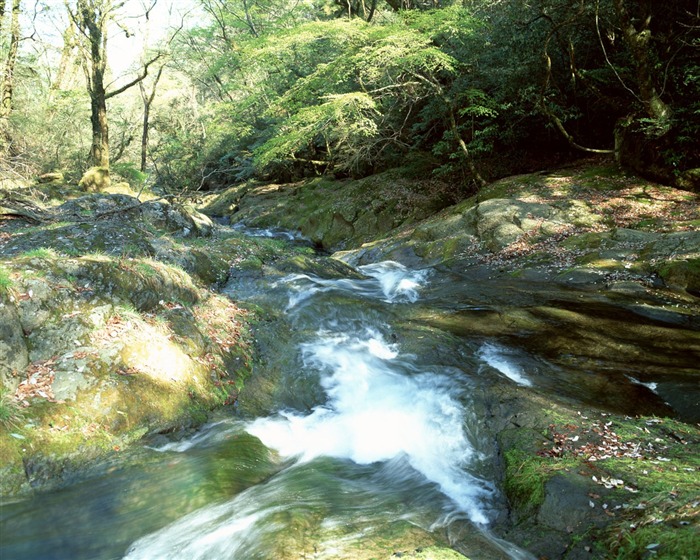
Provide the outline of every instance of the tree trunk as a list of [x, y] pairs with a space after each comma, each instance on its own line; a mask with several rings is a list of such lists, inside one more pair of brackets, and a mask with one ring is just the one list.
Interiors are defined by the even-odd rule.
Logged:
[[[622, 28], [624, 38], [630, 52], [636, 73], [636, 81], [639, 89], [640, 97], [648, 117], [656, 121], [659, 137], [669, 131], [671, 112], [669, 107], [662, 99], [656, 88], [653, 72], [652, 64], [649, 57], [649, 45], [651, 38], [651, 0], [642, 0], [638, 2], [641, 8], [641, 14], [633, 21], [632, 17], [625, 4], [625, 0], [614, 0], [615, 9]], [[635, 26], [635, 20], [639, 22], [639, 26]]]
[[75, 12], [70, 12], [71, 17], [86, 40], [84, 61], [88, 92], [91, 100], [91, 116], [92, 134], [91, 159], [94, 166], [109, 168], [109, 138], [105, 89], [104, 80], [106, 69], [106, 48], [107, 40], [106, 29], [112, 6], [110, 1], [102, 2], [91, 0], [78, 0]]
[[75, 25], [73, 21], [69, 20], [68, 26], [63, 34], [63, 46], [60, 60], [55, 79], [51, 85], [51, 90], [60, 91], [67, 76], [70, 76], [68, 70], [73, 58], [73, 51], [76, 45], [75, 30]]
[[106, 168], [109, 168], [109, 136], [107, 115], [106, 100], [104, 90], [93, 92], [91, 100], [91, 110], [92, 138], [91, 156], [93, 165]]
[[144, 64], [142, 73], [130, 82], [115, 90], [107, 92], [104, 83], [107, 66], [107, 25], [115, 16], [115, 11], [124, 4], [114, 5], [111, 0], [77, 0], [75, 11], [69, 10], [70, 17], [84, 37], [84, 62], [89, 95], [91, 100], [91, 115], [92, 135], [91, 158], [94, 166], [109, 168], [109, 134], [106, 102], [110, 98], [120, 94], [145, 79], [150, 65], [160, 58], [160, 53]]
[[161, 66], [155, 78], [150, 94], [147, 96], [142, 82], [139, 83], [144, 106], [141, 147], [141, 161], [140, 168], [141, 172], [145, 172], [148, 148], [150, 117], [150, 111], [151, 105], [155, 97], [157, 85], [165, 66]]
[[[2, 142], [2, 152], [6, 153], [10, 150], [11, 142], [11, 138], [9, 122], [9, 118], [12, 111], [14, 87], [14, 72], [20, 38], [20, 26], [19, 22], [20, 12], [20, 0], [13, 0], [12, 6], [11, 23], [11, 32], [9, 48], [5, 64], [2, 85], [2, 98], [0, 102], [0, 142]], [[0, 18], [4, 15], [4, 4]]]

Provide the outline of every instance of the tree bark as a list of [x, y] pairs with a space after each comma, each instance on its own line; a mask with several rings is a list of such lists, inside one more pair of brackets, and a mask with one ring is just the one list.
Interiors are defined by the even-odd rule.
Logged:
[[[14, 73], [20, 39], [20, 25], [19, 21], [20, 13], [20, 0], [13, 0], [12, 7], [10, 30], [10, 39], [9, 48], [5, 64], [2, 82], [2, 98], [0, 102], [0, 142], [2, 142], [2, 153], [6, 153], [10, 151], [10, 147], [12, 142], [9, 123], [9, 118], [12, 111], [14, 87]], [[0, 16], [0, 23], [4, 16], [4, 4]]]
[[52, 90], [60, 91], [62, 88], [67, 75], [69, 76], [68, 69], [71, 64], [71, 60], [73, 57], [73, 51], [76, 45], [75, 42], [75, 25], [73, 21], [69, 20], [68, 26], [63, 34], [63, 47], [61, 52], [61, 56], [56, 76], [51, 85]]
[[104, 79], [106, 70], [106, 49], [107, 41], [106, 26], [112, 9], [111, 0], [78, 0], [75, 12], [70, 12], [72, 19], [87, 41], [87, 51], [84, 62], [88, 91], [91, 102], [91, 116], [92, 134], [91, 157], [94, 166], [109, 168], [109, 137]]
[[[651, 32], [650, 25], [652, 17], [651, 12], [651, 0], [642, 0], [638, 2], [641, 8], [641, 12], [634, 22], [624, 0], [614, 0], [615, 9], [623, 32], [623, 36], [631, 54], [636, 73], [636, 80], [639, 90], [640, 97], [644, 105], [647, 115], [656, 121], [660, 136], [669, 130], [671, 113], [670, 107], [664, 102], [656, 88], [652, 66], [649, 56], [649, 45], [651, 38]], [[639, 21], [639, 26], [635, 25], [635, 21]]]
[[91, 114], [92, 136], [91, 158], [93, 165], [108, 169], [110, 164], [109, 151], [109, 130], [106, 104], [108, 99], [120, 94], [145, 79], [150, 65], [160, 58], [160, 53], [145, 64], [140, 75], [120, 88], [107, 93], [104, 81], [107, 67], [107, 26], [115, 16], [116, 8], [111, 0], [77, 0], [76, 11], [69, 10], [70, 16], [87, 42], [84, 62], [89, 96], [91, 100]]
[[161, 66], [154, 80], [150, 94], [146, 95], [145, 89], [142, 81], [139, 84], [144, 105], [144, 109], [142, 127], [141, 152], [141, 159], [140, 168], [141, 172], [145, 172], [148, 148], [150, 121], [150, 108], [155, 97], [157, 85], [163, 72], [164, 66]]

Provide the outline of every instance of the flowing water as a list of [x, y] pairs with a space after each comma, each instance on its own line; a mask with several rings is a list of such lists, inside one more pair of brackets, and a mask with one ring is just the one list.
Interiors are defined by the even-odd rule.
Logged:
[[[391, 261], [360, 267], [358, 277], [324, 278], [310, 274], [291, 274], [266, 285], [229, 286], [230, 294], [276, 310], [288, 330], [267, 335], [268, 356], [251, 381], [250, 404], [242, 398], [241, 412], [208, 425], [190, 437], [177, 441], [159, 441], [139, 451], [136, 461], [104, 468], [101, 474], [60, 491], [3, 506], [1, 559], [249, 559], [389, 557], [396, 542], [417, 546], [445, 540], [459, 526], [461, 539], [476, 543], [470, 552], [473, 559], [530, 558], [528, 554], [490, 535], [489, 526], [505, 512], [505, 503], [495, 484], [496, 470], [492, 438], [483, 435], [474, 406], [480, 384], [497, 379], [523, 386], [542, 385], [556, 368], [500, 341], [481, 336], [470, 339], [451, 332], [429, 328], [431, 309], [443, 307], [477, 315], [485, 310], [458, 296], [446, 279], [429, 270], [411, 270]], [[274, 381], [257, 402], [255, 382], [264, 388], [268, 378]], [[630, 383], [652, 394], [636, 377]]]

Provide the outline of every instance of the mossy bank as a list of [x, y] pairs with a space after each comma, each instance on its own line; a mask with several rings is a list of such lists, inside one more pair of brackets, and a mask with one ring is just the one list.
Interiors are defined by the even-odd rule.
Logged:
[[59, 206], [42, 206], [17, 191], [6, 192], [0, 229], [0, 368], [0, 441], [2, 494], [26, 493], [33, 489], [60, 486], [82, 476], [91, 465], [115, 459], [144, 435], [193, 428], [205, 421], [210, 410], [234, 403], [250, 371], [253, 355], [251, 325], [256, 315], [211, 289], [226, 279], [232, 263], [257, 247], [238, 236], [219, 238], [211, 221], [191, 208], [162, 201], [143, 202], [128, 194], [81, 194]]

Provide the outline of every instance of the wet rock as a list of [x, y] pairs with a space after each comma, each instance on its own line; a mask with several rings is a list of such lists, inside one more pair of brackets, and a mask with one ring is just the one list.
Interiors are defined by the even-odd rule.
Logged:
[[598, 497], [594, 502], [588, 494], [595, 493], [600, 494], [600, 488], [590, 482], [590, 477], [584, 477], [576, 473], [565, 472], [551, 477], [544, 486], [544, 499], [537, 513], [537, 524], [565, 533], [583, 533], [591, 526], [603, 527], [608, 521]]

